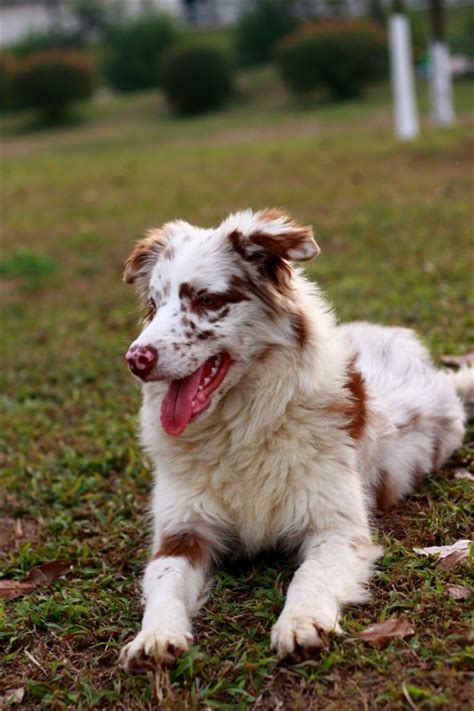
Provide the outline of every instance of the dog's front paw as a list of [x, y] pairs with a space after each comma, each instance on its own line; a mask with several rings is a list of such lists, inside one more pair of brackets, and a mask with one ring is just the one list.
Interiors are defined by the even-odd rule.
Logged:
[[280, 657], [291, 656], [307, 659], [314, 655], [316, 651], [325, 645], [329, 632], [341, 633], [341, 629], [334, 616], [325, 614], [314, 614], [295, 611], [283, 611], [272, 630], [271, 639], [271, 645]]
[[188, 632], [173, 632], [160, 629], [142, 629], [135, 638], [122, 649], [119, 660], [120, 666], [127, 671], [133, 673], [141, 673], [155, 669], [160, 666], [171, 666], [179, 656], [188, 650], [193, 640], [192, 634]]

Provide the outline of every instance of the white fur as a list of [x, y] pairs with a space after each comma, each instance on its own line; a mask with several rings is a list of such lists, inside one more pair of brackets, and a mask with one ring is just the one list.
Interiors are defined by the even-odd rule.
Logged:
[[[155, 468], [153, 553], [167, 534], [191, 531], [202, 537], [214, 558], [231, 549], [250, 554], [277, 545], [298, 551], [302, 562], [289, 588], [286, 604], [272, 632], [272, 645], [281, 656], [321, 644], [321, 633], [338, 630], [342, 606], [367, 599], [366, 585], [381, 549], [372, 543], [368, 514], [383, 476], [395, 486], [397, 500], [412, 490], [415, 477], [440, 465], [462, 442], [465, 415], [451, 377], [435, 370], [424, 347], [410, 330], [357, 323], [339, 327], [318, 288], [295, 271], [293, 295], [286, 299], [282, 312], [270, 319], [267, 309], [257, 298], [234, 304], [212, 340], [189, 343], [179, 322], [180, 305], [179, 286], [183, 281], [224, 291], [231, 276], [239, 273], [239, 257], [230, 250], [226, 237], [233, 229], [250, 238], [255, 229], [280, 234], [291, 225], [284, 219], [263, 223], [260, 212], [234, 214], [215, 230], [202, 230], [180, 222], [165, 227], [169, 242], [175, 249], [174, 259], [156, 263], [149, 277], [150, 294], [167, 293], [155, 317], [135, 342], [141, 344], [153, 343], [160, 355], [160, 366], [167, 379], [186, 376], [213, 354], [226, 349], [235, 361], [228, 376], [214, 396], [211, 408], [176, 438], [165, 434], [159, 422], [160, 403], [167, 385], [159, 381], [144, 384], [141, 417], [141, 441]], [[195, 567], [184, 556], [151, 560], [144, 579], [145, 614], [141, 633], [122, 651], [122, 664], [128, 669], [152, 652], [164, 662], [188, 646], [192, 637], [190, 618], [204, 601], [210, 564], [207, 559]], [[348, 364], [354, 360], [365, 381], [369, 416], [361, 439], [352, 439], [335, 404], [348, 401], [347, 380]], [[297, 345], [287, 312], [296, 309], [304, 315], [308, 336], [303, 348]], [[172, 343], [187, 344], [186, 350], [177, 358]], [[300, 259], [311, 253], [311, 246], [302, 245]]]

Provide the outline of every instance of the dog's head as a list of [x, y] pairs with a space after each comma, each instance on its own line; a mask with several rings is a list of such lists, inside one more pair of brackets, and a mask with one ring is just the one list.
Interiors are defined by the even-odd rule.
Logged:
[[249, 210], [231, 215], [215, 229], [202, 229], [181, 221], [165, 224], [162, 228], [150, 231], [136, 246], [125, 265], [124, 280], [137, 286], [146, 308], [144, 329], [128, 350], [126, 358], [132, 373], [145, 382], [164, 381], [168, 384], [161, 408], [161, 421], [166, 433], [180, 435], [192, 420], [210, 413], [222, 396], [249, 372], [255, 359], [271, 345], [304, 345], [305, 327], [303, 317], [296, 307], [294, 276], [291, 261], [309, 261], [319, 253], [311, 228], [302, 226], [275, 210], [266, 210], [255, 213]]

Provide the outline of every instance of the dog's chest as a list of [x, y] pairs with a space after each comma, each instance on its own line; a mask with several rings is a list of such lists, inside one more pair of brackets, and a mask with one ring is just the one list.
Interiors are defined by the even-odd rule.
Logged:
[[235, 453], [226, 452], [217, 466], [202, 470], [202, 478], [207, 480], [204, 497], [200, 505], [213, 511], [217, 511], [220, 518], [246, 549], [251, 552], [274, 545], [279, 539], [287, 537], [289, 530], [303, 531], [308, 524], [311, 501], [315, 487], [315, 473], [309, 452], [294, 450], [290, 438], [283, 441], [276, 440], [241, 449]]

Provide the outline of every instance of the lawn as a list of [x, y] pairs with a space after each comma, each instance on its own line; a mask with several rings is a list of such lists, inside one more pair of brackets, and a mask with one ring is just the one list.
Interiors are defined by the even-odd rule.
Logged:
[[[468, 603], [449, 596], [447, 584], [469, 585], [469, 566], [461, 565], [446, 570], [413, 552], [413, 546], [447, 544], [469, 536], [469, 504], [473, 483], [453, 477], [456, 469], [473, 467], [474, 431], [446, 469], [434, 473], [409, 501], [374, 522], [375, 535], [386, 549], [373, 582], [373, 602], [346, 612], [343, 637], [331, 641], [320, 657], [294, 665], [278, 663], [269, 650], [269, 631], [281, 608], [294, 563], [275, 553], [250, 561], [229, 562], [217, 576], [211, 598], [196, 622], [196, 645], [169, 674], [128, 677], [117, 668], [118, 652], [140, 625], [139, 582], [151, 534], [145, 509], [152, 478], [137, 445], [135, 428], [140, 392], [125, 369], [123, 354], [137, 331], [134, 295], [121, 281], [122, 262], [144, 229], [178, 216], [203, 225], [216, 223], [230, 211], [243, 207], [283, 206], [300, 221], [313, 223], [323, 254], [308, 270], [324, 287], [342, 319], [367, 319], [415, 327], [436, 355], [472, 350], [473, 304], [469, 304], [469, 281], [472, 274], [472, 200], [473, 196], [472, 83], [457, 86], [458, 125], [448, 131], [425, 126], [421, 138], [407, 145], [392, 139], [388, 88], [378, 86], [365, 101], [330, 106], [312, 98], [302, 105], [287, 99], [265, 69], [242, 81], [240, 103], [221, 113], [192, 120], [176, 120], [153, 94], [104, 102], [88, 110], [84, 119], [54, 132], [32, 125], [28, 116], [4, 120], [3, 247], [0, 265], [3, 331], [2, 354], [0, 522], [2, 577], [23, 579], [34, 566], [59, 559], [72, 562], [72, 570], [63, 578], [0, 606], [1, 677], [0, 697], [10, 690], [25, 689], [19, 708], [142, 710], [147, 708], [316, 709], [320, 710], [469, 708], [468, 670], [469, 648]], [[416, 634], [378, 651], [356, 636], [366, 625], [392, 616], [408, 618]]]

